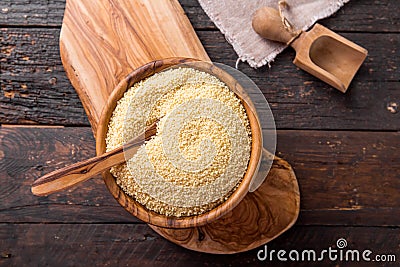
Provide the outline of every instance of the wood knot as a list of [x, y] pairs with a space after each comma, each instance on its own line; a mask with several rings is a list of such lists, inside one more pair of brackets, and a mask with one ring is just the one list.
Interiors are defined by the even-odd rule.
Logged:
[[197, 229], [198, 231], [198, 241], [203, 241], [205, 238], [205, 233], [201, 230], [202, 229], [198, 227]]
[[1, 254], [1, 258], [11, 258], [12, 254], [7, 252], [2, 252]]
[[54, 85], [57, 83], [57, 78], [53, 77], [54, 78], [49, 79], [48, 83], [49, 81], [49, 84]]
[[398, 111], [398, 104], [394, 102], [389, 102], [387, 105], [387, 110], [393, 114], [396, 114]]

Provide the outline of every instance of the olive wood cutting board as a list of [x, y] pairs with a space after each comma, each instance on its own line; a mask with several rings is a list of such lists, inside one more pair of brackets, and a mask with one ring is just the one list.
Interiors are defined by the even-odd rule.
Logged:
[[[210, 60], [182, 8], [177, 0], [100, 0], [96, 1], [78, 0], [67, 0], [60, 38], [61, 58], [68, 77], [78, 94], [86, 111], [94, 133], [95, 133], [103, 107], [115, 86], [131, 71], [153, 60], [174, 57], [187, 57], [208, 61]], [[268, 242], [292, 226], [298, 217], [300, 201], [299, 190], [296, 178], [290, 164], [276, 156], [270, 172], [262, 185], [254, 193], [248, 193], [242, 202], [230, 212], [214, 222], [202, 227], [179, 229], [169, 229], [148, 225], [162, 236], [175, 243], [189, 249], [211, 253], [234, 253], [248, 250]]]
[[175, 0], [99, 0], [95, 1], [75, 0], [67, 0], [60, 36], [60, 46], [61, 58], [68, 77], [79, 95], [89, 119], [94, 133], [103, 108], [110, 94], [117, 84], [131, 71], [153, 60], [179, 56], [204, 60], [210, 60], [188, 19], [179, 3]]

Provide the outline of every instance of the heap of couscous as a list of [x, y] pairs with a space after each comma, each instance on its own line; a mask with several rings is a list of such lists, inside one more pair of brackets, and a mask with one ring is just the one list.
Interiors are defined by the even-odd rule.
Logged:
[[111, 172], [119, 186], [129, 195], [148, 209], [163, 215], [181, 217], [201, 214], [212, 209], [226, 200], [238, 186], [246, 171], [250, 157], [251, 141], [251, 131], [246, 112], [239, 98], [219, 79], [207, 73], [190, 68], [177, 68], [163, 71], [133, 85], [118, 102], [110, 120], [106, 139], [107, 151], [112, 150], [142, 132], [144, 128], [159, 120], [156, 135], [142, 146], [134, 156], [125, 163], [112, 168]]

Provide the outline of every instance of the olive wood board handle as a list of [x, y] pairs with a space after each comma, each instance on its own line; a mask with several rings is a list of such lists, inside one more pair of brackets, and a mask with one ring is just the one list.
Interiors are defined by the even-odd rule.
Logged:
[[94, 133], [96, 133], [96, 128], [103, 108], [109, 96], [117, 84], [133, 70], [151, 61], [161, 59], [173, 57], [183, 57], [194, 58], [206, 61], [210, 60], [204, 48], [200, 42], [191, 24], [177, 0], [100, 0], [96, 1], [76, 0], [67, 0], [60, 36], [60, 54], [67, 75], [78, 94], [89, 119]]

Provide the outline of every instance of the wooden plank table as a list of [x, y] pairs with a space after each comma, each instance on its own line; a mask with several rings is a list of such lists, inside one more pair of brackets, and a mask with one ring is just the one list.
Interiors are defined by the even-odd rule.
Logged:
[[[60, 60], [58, 39], [66, 0], [31, 1], [17, 0], [2, 0], [0, 4], [0, 79], [1, 83], [0, 108], [0, 266], [104, 266], [244, 266], [270, 266], [270, 261], [259, 261], [256, 256], [260, 248], [248, 252], [232, 255], [209, 255], [186, 250], [161, 238], [146, 225], [128, 214], [110, 195], [101, 179], [93, 179], [78, 187], [46, 197], [35, 197], [30, 192], [30, 184], [38, 177], [57, 168], [95, 155], [95, 145], [89, 123], [77, 95], [66, 77]], [[277, 155], [291, 163], [298, 177], [302, 197], [300, 216], [294, 227], [268, 245], [269, 250], [313, 249], [319, 251], [335, 246], [338, 238], [346, 238], [349, 249], [370, 249], [374, 254], [396, 254], [397, 263], [326, 261], [317, 263], [309, 262], [283, 262], [274, 257], [273, 266], [390, 266], [400, 266], [400, 16], [400, 2], [396, 0], [352, 0], [335, 15], [320, 23], [368, 49], [369, 55], [353, 81], [347, 93], [343, 94], [295, 67], [291, 62], [295, 52], [287, 50], [277, 57], [271, 68], [252, 69], [245, 64], [240, 64], [240, 69], [254, 80], [263, 91], [273, 110], [278, 130]], [[180, 0], [184, 9], [212, 60], [234, 66], [237, 56], [195, 0]]]

